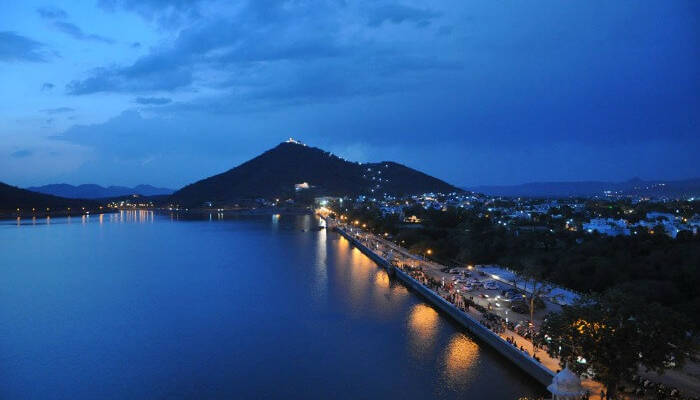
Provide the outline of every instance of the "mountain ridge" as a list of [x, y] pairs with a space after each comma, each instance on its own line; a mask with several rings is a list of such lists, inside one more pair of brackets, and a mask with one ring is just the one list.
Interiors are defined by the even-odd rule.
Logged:
[[46, 208], [57, 209], [55, 208], [80, 207], [91, 207], [96, 205], [93, 201], [82, 199], [71, 199], [35, 192], [10, 185], [0, 182], [0, 210], [14, 210], [19, 209], [25, 211], [32, 208], [36, 208], [38, 210], [42, 210]]
[[606, 195], [606, 191], [613, 195], [631, 195], [655, 197], [661, 197], [666, 196], [671, 197], [688, 196], [686, 197], [700, 196], [700, 178], [692, 178], [680, 180], [644, 180], [637, 177], [620, 182], [596, 181], [576, 181], [532, 182], [514, 185], [484, 185], [468, 187], [467, 189], [490, 195], [513, 197], [519, 196], [524, 197], [581, 197], [602, 196]]
[[27, 190], [66, 198], [79, 199], [96, 199], [126, 196], [136, 194], [144, 196], [169, 195], [176, 191], [166, 188], [161, 188], [145, 184], [141, 184], [133, 187], [117, 186], [111, 185], [106, 187], [95, 184], [88, 184], [74, 185], [63, 183], [51, 184], [39, 186], [28, 187]]
[[342, 195], [377, 194], [414, 194], [434, 191], [449, 192], [462, 190], [443, 181], [395, 162], [368, 163], [364, 164], [348, 161], [316, 147], [310, 147], [290, 139], [237, 166], [226, 171], [187, 185], [173, 194], [171, 199], [181, 204], [200, 205], [205, 202], [222, 203], [245, 199], [282, 197], [287, 198], [295, 196], [295, 184], [308, 183], [319, 194], [342, 196]]

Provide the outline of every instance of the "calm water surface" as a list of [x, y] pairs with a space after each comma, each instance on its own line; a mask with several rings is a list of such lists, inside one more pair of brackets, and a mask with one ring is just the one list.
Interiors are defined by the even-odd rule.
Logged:
[[187, 220], [140, 211], [99, 216], [11, 221], [0, 221], [0, 399], [25, 399], [334, 398], [338, 399], [407, 398], [514, 399], [543, 393], [539, 385], [488, 348], [474, 340], [398, 283], [335, 233], [314, 229], [319, 222], [312, 216], [230, 218], [207, 217]]

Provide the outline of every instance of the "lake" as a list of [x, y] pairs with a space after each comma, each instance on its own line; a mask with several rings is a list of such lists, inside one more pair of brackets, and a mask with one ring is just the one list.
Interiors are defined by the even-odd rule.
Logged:
[[144, 210], [82, 217], [0, 220], [0, 399], [191, 399], [290, 398], [513, 399], [544, 394], [541, 386], [484, 344], [478, 342], [388, 275], [336, 233], [318, 229], [319, 220], [312, 216], [225, 217], [217, 214], [194, 217], [154, 214]]

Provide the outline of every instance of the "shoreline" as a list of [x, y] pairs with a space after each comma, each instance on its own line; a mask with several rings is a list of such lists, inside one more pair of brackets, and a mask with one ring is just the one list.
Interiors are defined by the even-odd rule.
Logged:
[[148, 209], [158, 213], [177, 213], [193, 215], [202, 215], [217, 214], [237, 216], [242, 215], [313, 215], [314, 213], [313, 209], [287, 208], [277, 208], [268, 207], [264, 208], [251, 208], [229, 209], [166, 209]]
[[120, 210], [108, 209], [86, 209], [79, 212], [73, 212], [65, 210], [61, 211], [51, 211], [47, 212], [45, 211], [39, 212], [39, 211], [27, 213], [22, 212], [18, 213], [16, 211], [10, 212], [4, 212], [0, 211], [0, 220], [15, 220], [18, 218], [23, 219], [42, 218], [47, 218], [79, 217], [85, 215], [114, 214]]
[[105, 208], [101, 209], [88, 209], [77, 212], [65, 210], [25, 212], [12, 210], [8, 210], [0, 211], [0, 220], [16, 220], [18, 217], [24, 219], [54, 217], [58, 218], [67, 217], [79, 217], [85, 215], [112, 214], [124, 211], [150, 211], [160, 215], [168, 215], [174, 213], [196, 216], [215, 214], [220, 214], [224, 216], [251, 216], [284, 215], [313, 215], [313, 210], [309, 209], [303, 209], [283, 208], [285, 209], [273, 208], [241, 209], [226, 209], [219, 211], [216, 209], [178, 209], [156, 208]]
[[545, 387], [551, 383], [555, 373], [543, 365], [524, 353], [484, 326], [472, 316], [464, 312], [435, 292], [413, 278], [406, 272], [392, 264], [368, 248], [340, 227], [336, 226], [333, 229], [379, 266], [387, 270], [389, 274], [399, 279], [402, 284], [419, 295], [427, 302], [444, 314], [448, 316], [459, 325], [487, 344], [535, 380]]

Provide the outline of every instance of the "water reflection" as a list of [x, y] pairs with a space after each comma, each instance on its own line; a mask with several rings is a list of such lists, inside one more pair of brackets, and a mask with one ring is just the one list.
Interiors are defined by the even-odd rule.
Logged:
[[388, 273], [384, 270], [380, 270], [375, 274], [375, 278], [374, 280], [376, 285], [380, 288], [385, 289], [389, 289], [390, 287], [390, 279]]
[[[97, 217], [80, 216], [84, 226], [64, 224], [64, 218], [53, 218], [51, 229], [0, 229], [0, 242], [15, 250], [0, 252], [0, 265], [4, 265], [0, 288], [4, 307], [0, 307], [0, 348], [8, 348], [10, 370], [2, 371], [3, 382], [12, 385], [6, 398], [95, 398], [89, 395], [75, 396], [65, 382], [81, 382], [81, 393], [96, 394], [105, 387], [114, 387], [114, 398], [165, 398], [170, 393], [183, 393], [177, 382], [193, 382], [194, 398], [286, 398], [291, 392], [299, 397], [329, 398], [341, 393], [340, 397], [399, 397], [407, 400], [430, 398], [516, 398], [538, 394], [538, 387], [502, 359], [483, 352], [437, 313], [342, 238], [327, 230], [301, 232], [302, 218], [294, 217], [295, 224], [282, 217], [278, 232], [271, 232], [269, 216], [249, 218], [227, 217], [223, 223], [208, 223], [206, 214], [196, 216], [201, 221], [171, 224], [166, 214], [155, 218], [157, 227], [138, 225], [153, 219], [153, 213], [130, 211]], [[31, 250], [39, 242], [51, 257], [51, 264]], [[36, 397], [22, 396], [38, 387], [28, 383], [38, 379], [54, 386], [39, 385]], [[125, 326], [148, 335], [124, 335], [114, 326]], [[37, 331], [55, 331], [56, 321], [63, 321], [61, 332], [38, 336]], [[353, 387], [336, 371], [351, 371]], [[194, 382], [191, 371], [182, 365], [201, 366]], [[36, 352], [36, 357], [23, 357], [36, 349], [51, 348], [51, 353]], [[102, 260], [98, 268], [75, 259]], [[162, 375], [172, 377], [172, 386], [157, 379]], [[270, 376], [287, 371], [271, 386]], [[278, 320], [286, 323], [283, 335]], [[97, 220], [106, 220], [101, 230]], [[53, 290], [68, 287], [78, 290]]]
[[447, 383], [451, 386], [469, 386], [475, 367], [478, 365], [479, 351], [478, 345], [463, 334], [456, 331], [453, 335], [444, 353], [445, 363], [444, 373]]
[[[328, 279], [327, 272], [327, 233], [326, 229], [321, 229], [317, 235], [315, 265], [315, 283], [316, 295], [319, 300], [325, 300], [327, 292]], [[273, 225], [276, 225], [275, 217], [273, 214]], [[279, 214], [277, 214], [277, 221], [279, 218]]]
[[439, 315], [434, 309], [424, 304], [415, 304], [411, 310], [408, 321], [409, 341], [409, 347], [414, 356], [421, 358], [432, 352], [436, 339]]
[[[148, 210], [120, 210], [118, 216], [114, 221], [122, 223], [124, 222], [153, 223], [154, 221], [155, 215], [154, 211]], [[102, 220], [100, 216], [100, 223], [102, 223]], [[90, 215], [88, 215], [89, 220]], [[172, 213], [171, 218], [172, 220]]]
[[408, 290], [403, 286], [399, 284], [392, 285], [391, 279], [387, 271], [375, 266], [372, 305], [374, 310], [384, 317], [397, 312], [404, 307], [404, 303], [408, 297]]

